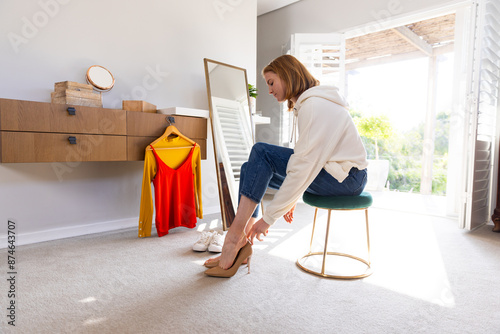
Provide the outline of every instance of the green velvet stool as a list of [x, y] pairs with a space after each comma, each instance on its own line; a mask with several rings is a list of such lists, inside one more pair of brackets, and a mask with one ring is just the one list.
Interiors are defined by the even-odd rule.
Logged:
[[[371, 275], [370, 250], [368, 214], [368, 209], [372, 204], [373, 200], [371, 194], [367, 192], [364, 192], [358, 196], [319, 196], [308, 193], [304, 193], [303, 197], [303, 201], [307, 204], [316, 208], [315, 212], [310, 245], [309, 252], [297, 260], [296, 265], [303, 270], [312, 274], [324, 277], [342, 279], [354, 279], [363, 278]], [[365, 259], [352, 255], [344, 253], [328, 251], [328, 244], [331, 216], [332, 210], [365, 210], [366, 226], [367, 258]], [[342, 268], [335, 268], [335, 272], [331, 274], [325, 273], [325, 267], [327, 258], [336, 257], [340, 257], [338, 256], [350, 259], [350, 261], [358, 261], [362, 263], [365, 270], [359, 273], [342, 274]], [[324, 209], [328, 210], [328, 219], [326, 227], [326, 234], [324, 248], [323, 252], [312, 252], [312, 246], [318, 209]], [[321, 272], [317, 266], [311, 266], [311, 259], [315, 257], [322, 257], [322, 261]]]

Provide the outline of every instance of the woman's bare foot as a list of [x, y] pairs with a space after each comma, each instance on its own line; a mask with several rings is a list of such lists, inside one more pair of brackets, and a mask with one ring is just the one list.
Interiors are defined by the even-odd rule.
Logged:
[[[220, 258], [220, 254], [219, 256], [211, 258], [205, 261], [204, 266], [209, 265], [214, 263], [219, 262]], [[247, 259], [246, 259], [241, 263], [243, 264], [247, 264]]]
[[205, 261], [204, 265], [211, 264], [215, 262], [218, 262], [220, 258], [220, 254], [219, 256], [211, 258]]
[[[257, 218], [250, 217], [242, 231], [237, 229], [236, 227], [230, 228], [226, 234], [224, 244], [222, 250], [221, 255], [210, 259], [205, 262], [205, 264], [213, 263], [219, 261], [218, 266], [224, 269], [228, 269], [232, 266], [237, 255], [240, 249], [246, 244], [247, 240], [246, 235], [250, 230], [255, 223]], [[244, 264], [248, 263], [246, 258], [243, 263]], [[235, 248], [235, 243], [237, 245]]]
[[242, 233], [235, 235], [228, 230], [219, 260], [219, 267], [226, 270], [232, 266], [237, 255], [239, 251], [247, 242], [246, 236]]

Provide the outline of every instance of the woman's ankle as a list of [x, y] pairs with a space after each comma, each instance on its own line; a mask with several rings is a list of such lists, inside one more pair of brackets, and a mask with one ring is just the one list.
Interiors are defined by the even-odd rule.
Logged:
[[227, 233], [225, 238], [225, 242], [228, 242], [239, 245], [239, 244], [243, 244], [244, 246], [244, 242], [246, 239], [246, 235], [244, 231], [240, 231], [234, 230], [232, 232], [230, 228]]

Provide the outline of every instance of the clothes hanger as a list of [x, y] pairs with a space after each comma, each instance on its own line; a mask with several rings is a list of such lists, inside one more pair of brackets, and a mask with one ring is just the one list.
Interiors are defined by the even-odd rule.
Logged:
[[[188, 148], [192, 148], [198, 145], [197, 143], [196, 145], [190, 146], [171, 147], [155, 148], [156, 151], [161, 150], [166, 150], [179, 149]], [[150, 151], [152, 150], [150, 146], [149, 145], [146, 149], [146, 150], [150, 150]]]
[[183, 139], [194, 145], [196, 144], [193, 140], [185, 136], [173, 125], [169, 125], [166, 129], [164, 133], [159, 139], [163, 139], [167, 138], [172, 135], [174, 135]]
[[[167, 121], [169, 124], [162, 136], [161, 136], [151, 143], [145, 150], [151, 150], [150, 146], [154, 146], [155, 150], [170, 149], [191, 148], [194, 146], [200, 146], [196, 142], [182, 134], [176, 127], [171, 124], [175, 123], [175, 119], [171, 116], [167, 116]], [[163, 147], [156, 147], [155, 145], [160, 143], [172, 135], [180, 138], [188, 142], [192, 146]]]

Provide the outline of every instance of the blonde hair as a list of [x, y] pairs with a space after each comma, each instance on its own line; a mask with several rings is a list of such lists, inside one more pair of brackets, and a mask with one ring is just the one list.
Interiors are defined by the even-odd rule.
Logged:
[[294, 104], [291, 99], [298, 96], [311, 87], [317, 86], [321, 83], [312, 76], [310, 72], [306, 68], [298, 59], [290, 55], [283, 55], [270, 62], [262, 71], [262, 75], [268, 72], [274, 72], [282, 81], [285, 87], [285, 97], [288, 101], [287, 105], [289, 111], [293, 109]]

